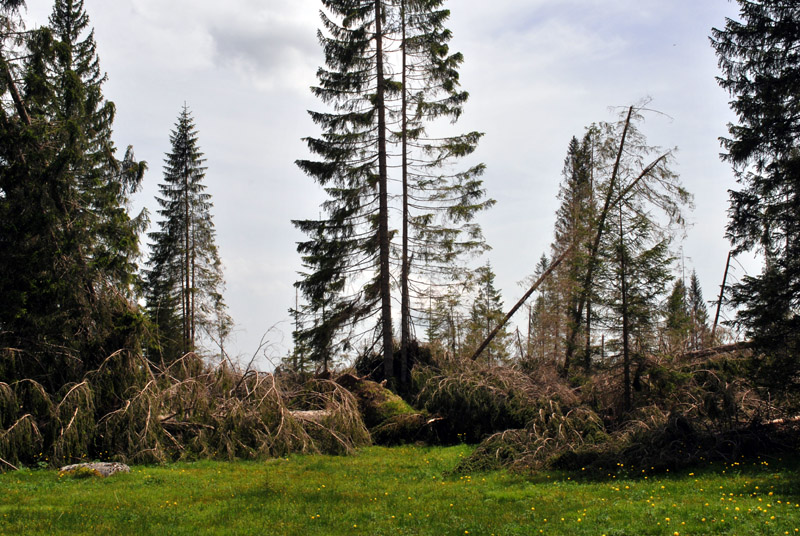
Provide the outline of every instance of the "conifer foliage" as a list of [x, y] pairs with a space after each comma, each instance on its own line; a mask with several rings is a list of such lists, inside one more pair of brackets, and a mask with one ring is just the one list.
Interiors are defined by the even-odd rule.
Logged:
[[[500, 293], [495, 286], [495, 275], [489, 262], [476, 270], [475, 285], [476, 295], [471, 306], [465, 344], [470, 354], [486, 339], [489, 334], [504, 316], [503, 303]], [[493, 339], [489, 346], [482, 353], [479, 359], [485, 359], [487, 364], [491, 366], [503, 364], [509, 356], [508, 345], [511, 336], [504, 327]]]
[[[146, 165], [135, 160], [131, 148], [120, 161], [111, 138], [115, 106], [104, 98], [101, 90], [106, 78], [99, 65], [94, 38], [82, 0], [56, 0], [48, 26], [27, 33], [11, 32], [2, 36], [3, 70], [0, 148], [0, 217], [4, 231], [0, 240], [0, 291], [4, 304], [0, 311], [0, 345], [4, 350], [0, 371], [5, 378], [36, 378], [53, 392], [68, 382], [76, 381], [122, 347], [136, 351], [141, 320], [132, 301], [138, 251], [138, 234], [146, 222], [144, 215], [133, 218], [128, 213], [129, 196], [138, 188]], [[4, 23], [13, 19], [18, 2], [4, 3]], [[11, 51], [23, 43], [26, 50]]]
[[152, 349], [158, 359], [170, 362], [187, 353], [197, 351], [201, 338], [209, 339], [221, 347], [231, 327], [231, 320], [227, 314], [222, 295], [224, 284], [221, 263], [215, 240], [215, 230], [211, 213], [212, 205], [210, 194], [206, 193], [204, 159], [198, 145], [198, 135], [189, 108], [184, 105], [170, 138], [172, 149], [166, 156], [164, 170], [164, 181], [160, 186], [158, 230], [149, 234], [153, 242], [147, 277], [147, 307], [155, 328], [155, 341]]
[[766, 260], [762, 275], [744, 278], [733, 290], [733, 302], [742, 307], [738, 317], [760, 348], [770, 355], [763, 377], [774, 386], [796, 386], [800, 364], [800, 220], [800, 107], [797, 96], [800, 83], [800, 4], [785, 0], [739, 0], [741, 21], [727, 19], [724, 29], [713, 29], [711, 43], [717, 54], [722, 74], [717, 80], [733, 99], [730, 104], [738, 119], [737, 123], [729, 125], [729, 136], [720, 139], [726, 152], [722, 158], [731, 163], [741, 188], [731, 192], [727, 235], [737, 252], [758, 250]]
[[[382, 348], [385, 378], [395, 377], [393, 342], [393, 281], [400, 281], [401, 362], [398, 371], [400, 384], [407, 381], [407, 350], [412, 334], [412, 297], [421, 300], [432, 280], [452, 273], [452, 266], [461, 254], [486, 249], [480, 229], [472, 220], [476, 213], [490, 206], [480, 179], [484, 166], [477, 164], [463, 171], [452, 170], [452, 160], [472, 154], [481, 135], [477, 133], [445, 138], [428, 136], [425, 126], [439, 118], [458, 119], [468, 95], [458, 87], [458, 71], [463, 56], [449, 51], [450, 32], [443, 26], [449, 15], [441, 0], [323, 0], [322, 23], [319, 39], [325, 53], [326, 67], [318, 71], [319, 85], [312, 91], [333, 110], [310, 114], [323, 131], [321, 138], [306, 138], [309, 150], [320, 159], [297, 161], [298, 166], [324, 188], [329, 198], [323, 205], [325, 215], [317, 220], [298, 220], [293, 223], [309, 237], [298, 245], [305, 271], [297, 284], [305, 299], [301, 325], [296, 334], [296, 345], [309, 348], [313, 360], [325, 364], [340, 348], [347, 348], [367, 321], [375, 322], [374, 340]], [[398, 223], [389, 216], [391, 208], [402, 214]], [[390, 190], [398, 182], [398, 191]], [[391, 229], [399, 224], [399, 233]]]

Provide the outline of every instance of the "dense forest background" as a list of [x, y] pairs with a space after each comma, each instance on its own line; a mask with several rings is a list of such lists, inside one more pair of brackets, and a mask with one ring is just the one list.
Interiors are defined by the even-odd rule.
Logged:
[[[225, 299], [225, 280], [206, 175], [210, 171], [191, 109], [184, 103], [168, 136], [154, 213], [131, 204], [149, 171], [131, 147], [119, 152], [113, 139], [116, 105], [103, 95], [106, 81], [83, 0], [56, 0], [47, 25], [26, 30], [19, 0], [2, 1], [2, 142], [0, 278], [0, 461], [6, 469], [21, 463], [61, 463], [89, 458], [150, 461], [200, 457], [251, 458], [293, 452], [346, 452], [372, 441], [481, 442], [466, 466], [510, 465], [519, 469], [595, 464], [637, 456], [664, 467], [788, 447], [797, 405], [798, 242], [797, 7], [779, 2], [742, 2], [740, 17], [711, 30], [711, 44], [735, 119], [719, 142], [737, 183], [730, 193], [726, 237], [730, 242], [719, 299], [709, 301], [681, 246], [694, 198], [676, 171], [677, 152], [648, 141], [647, 118], [659, 114], [646, 99], [614, 110], [610, 119], [584, 123], [565, 144], [550, 242], [522, 285], [530, 288], [513, 307], [503, 303], [481, 224], [495, 205], [478, 149], [485, 135], [461, 125], [470, 99], [459, 75], [465, 56], [453, 49], [444, 0], [323, 1], [318, 38], [324, 57], [311, 93], [320, 101], [307, 112], [316, 127], [303, 140], [309, 151], [294, 164], [325, 192], [316, 216], [293, 216], [302, 266], [296, 278], [291, 351], [270, 355], [264, 338], [249, 361], [230, 354], [227, 343], [234, 327]], [[763, 258], [761, 271], [728, 281], [732, 260], [745, 253]], [[723, 302], [737, 318], [719, 322]], [[272, 357], [272, 372], [258, 367], [261, 356]]]

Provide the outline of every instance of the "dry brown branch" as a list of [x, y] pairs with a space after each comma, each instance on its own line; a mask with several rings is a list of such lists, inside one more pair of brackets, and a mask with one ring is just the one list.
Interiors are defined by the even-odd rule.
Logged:
[[1, 462], [12, 469], [16, 471], [19, 471], [19, 469], [15, 466], [2, 458], [0, 458], [0, 462]]

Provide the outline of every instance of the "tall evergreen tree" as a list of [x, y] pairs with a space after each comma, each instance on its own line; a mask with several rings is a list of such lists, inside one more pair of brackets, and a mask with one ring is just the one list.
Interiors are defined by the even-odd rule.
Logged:
[[480, 227], [473, 220], [477, 213], [493, 205], [494, 201], [486, 198], [481, 177], [485, 168], [481, 163], [459, 172], [452, 169], [455, 160], [473, 153], [482, 134], [475, 132], [449, 137], [430, 137], [425, 129], [428, 124], [442, 118], [456, 122], [462, 113], [469, 94], [460, 88], [458, 69], [463, 61], [463, 54], [450, 52], [451, 33], [445, 26], [451, 12], [443, 8], [444, 0], [399, 0], [401, 64], [399, 132], [394, 135], [401, 145], [402, 205], [400, 272], [401, 334], [400, 356], [401, 381], [406, 380], [408, 355], [414, 312], [412, 301], [422, 302], [415, 312], [424, 314], [425, 289], [435, 282], [440, 285], [450, 280], [455, 287], [458, 283], [457, 262], [466, 254], [478, 254], [487, 249]]
[[733, 98], [730, 104], [739, 119], [728, 127], [730, 137], [720, 138], [725, 152], [723, 159], [731, 164], [739, 184], [739, 189], [731, 192], [727, 235], [734, 246], [734, 252], [757, 251], [764, 255], [765, 265], [761, 275], [745, 278], [733, 288], [733, 303], [742, 307], [737, 317], [759, 348], [770, 358], [759, 362], [765, 366], [762, 377], [769, 386], [784, 388], [797, 386], [800, 368], [800, 223], [800, 103], [797, 98], [800, 85], [800, 4], [785, 0], [739, 0], [740, 20], [727, 19], [724, 29], [713, 29], [711, 43], [717, 54], [722, 75], [717, 81]]
[[[312, 119], [323, 128], [322, 138], [306, 138], [310, 150], [321, 159], [297, 161], [298, 166], [325, 188], [329, 198], [323, 205], [326, 214], [318, 220], [298, 220], [293, 223], [309, 237], [298, 245], [305, 271], [297, 284], [307, 302], [302, 309], [306, 328], [297, 333], [297, 344], [310, 344], [318, 360], [350, 345], [354, 329], [369, 320], [377, 320], [375, 333], [383, 349], [385, 377], [394, 377], [392, 280], [399, 280], [401, 337], [400, 384], [407, 378], [407, 351], [411, 335], [412, 293], [421, 298], [431, 285], [431, 274], [441, 275], [445, 265], [461, 253], [484, 248], [480, 229], [472, 221], [474, 214], [488, 205], [479, 179], [481, 164], [455, 174], [448, 168], [453, 159], [472, 153], [480, 133], [435, 140], [425, 134], [425, 124], [438, 118], [458, 118], [467, 94], [458, 89], [456, 69], [462, 60], [460, 54], [450, 54], [447, 45], [451, 35], [443, 26], [449, 14], [438, 1], [408, 0], [323, 0], [321, 41], [326, 57], [326, 68], [318, 71], [319, 85], [313, 92], [334, 110], [330, 113], [311, 112]], [[400, 248], [394, 249], [389, 212], [396, 199], [402, 216]], [[396, 195], [390, 191], [389, 169], [399, 169], [398, 182], [403, 190]], [[415, 269], [419, 278], [410, 278]]]
[[166, 156], [164, 170], [164, 181], [160, 186], [158, 230], [149, 234], [153, 243], [147, 278], [147, 301], [149, 313], [157, 330], [155, 350], [160, 351], [160, 359], [168, 363], [186, 353], [197, 351], [202, 337], [209, 338], [222, 350], [225, 338], [230, 331], [231, 319], [227, 314], [222, 294], [224, 283], [219, 255], [215, 241], [215, 231], [211, 211], [213, 207], [210, 194], [206, 193], [204, 158], [199, 148], [197, 131], [189, 109], [185, 104], [170, 136], [171, 150]]
[[[569, 249], [570, 253], [562, 263], [555, 275], [559, 288], [559, 303], [563, 309], [556, 313], [564, 315], [566, 324], [577, 332], [583, 332], [586, 343], [582, 351], [572, 348], [566, 350], [567, 355], [581, 361], [585, 369], [589, 369], [591, 361], [591, 289], [586, 290], [585, 318], [579, 308], [579, 302], [581, 298], [583, 281], [590, 253], [591, 239], [597, 216], [593, 188], [594, 160], [594, 146], [597, 129], [590, 126], [581, 142], [574, 136], [569, 144], [562, 174], [562, 182], [559, 194], [561, 204], [556, 214], [555, 234], [553, 246], [553, 259]], [[566, 344], [578, 345], [578, 336], [573, 339], [567, 338]]]
[[[595, 287], [595, 281], [604, 267], [605, 255], [610, 255], [618, 265], [621, 260], [627, 260], [624, 248], [612, 256], [613, 249], [605, 243], [614, 236], [613, 231], [619, 227], [613, 222], [621, 207], [624, 220], [632, 218], [632, 214], [639, 214], [647, 220], [647, 224], [667, 233], [683, 223], [682, 209], [691, 201], [691, 196], [680, 184], [677, 176], [671, 171], [672, 152], [648, 145], [645, 137], [638, 128], [638, 123], [642, 121], [641, 107], [630, 106], [617, 123], [599, 123], [593, 134], [593, 186], [598, 197], [596, 218], [593, 227], [581, 283], [578, 287], [578, 300], [568, 328], [566, 343], [565, 371], [568, 372], [578, 348], [585, 313]], [[658, 225], [653, 213], [657, 211], [663, 215], [663, 224]]]
[[53, 390], [68, 382], [77, 380], [120, 348], [136, 349], [139, 317], [132, 301], [138, 251], [138, 234], [145, 222], [145, 217], [130, 218], [128, 211], [129, 197], [138, 187], [146, 165], [136, 161], [130, 148], [121, 162], [115, 156], [116, 148], [111, 140], [114, 106], [103, 98], [102, 91], [105, 75], [100, 71], [93, 31], [88, 31], [89, 20], [81, 0], [56, 0], [48, 26], [25, 36], [28, 52], [15, 77], [7, 68], [3, 91], [10, 91], [14, 109], [3, 108], [2, 191], [2, 215], [4, 228], [13, 229], [0, 240], [2, 265], [1, 290], [5, 305], [0, 316], [1, 346], [15, 348], [12, 364], [16, 374], [37, 379]]
[[334, 109], [332, 113], [310, 112], [311, 117], [324, 131], [322, 138], [306, 138], [309, 150], [322, 160], [300, 160], [296, 164], [325, 189], [330, 199], [324, 203], [325, 218], [318, 220], [298, 220], [293, 223], [310, 237], [298, 245], [306, 271], [297, 284], [307, 302], [304, 312], [309, 327], [298, 334], [300, 343], [314, 341], [316, 356], [328, 356], [339, 342], [346, 346], [348, 342], [337, 339], [341, 332], [356, 325], [360, 320], [379, 316], [376, 331], [383, 347], [385, 376], [393, 377], [392, 319], [391, 315], [387, 148], [387, 96], [390, 86], [385, 65], [385, 26], [388, 3], [380, 0], [321, 0], [325, 9], [320, 12], [323, 28], [317, 34], [325, 53], [326, 68], [318, 71], [319, 86], [313, 89], [314, 94]]

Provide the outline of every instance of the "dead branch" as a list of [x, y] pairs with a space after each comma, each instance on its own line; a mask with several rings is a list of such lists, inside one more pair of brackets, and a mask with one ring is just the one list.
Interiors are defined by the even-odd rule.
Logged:
[[20, 470], [15, 466], [2, 458], [0, 458], [0, 462], [12, 468], [13, 470], [18, 471]]
[[2, 63], [2, 74], [9, 88], [12, 98], [18, 113], [27, 126], [32, 126], [32, 121], [23, 101], [14, 79], [11, 73], [10, 68], [5, 59], [0, 54], [0, 63]]
[[695, 359], [708, 357], [726, 353], [730, 353], [747, 349], [754, 347], [752, 341], [741, 341], [736, 343], [723, 345], [689, 352], [680, 355], [682, 359]]

